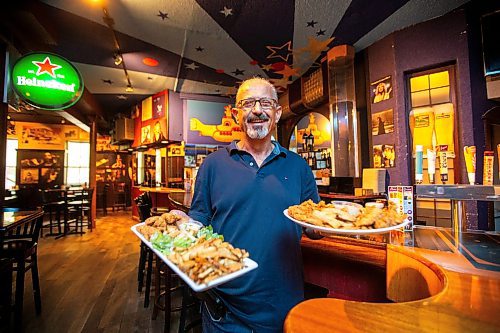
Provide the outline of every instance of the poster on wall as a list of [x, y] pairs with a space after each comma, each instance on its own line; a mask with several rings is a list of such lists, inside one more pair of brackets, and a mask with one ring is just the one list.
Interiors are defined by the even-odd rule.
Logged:
[[391, 76], [387, 76], [370, 84], [371, 94], [371, 100], [373, 104], [392, 98], [393, 90]]
[[375, 113], [372, 114], [372, 134], [373, 136], [391, 133], [395, 132], [394, 131], [394, 126], [393, 109], [389, 109], [384, 111]]
[[33, 123], [25, 123], [20, 126], [21, 128], [19, 135], [19, 141], [18, 145], [19, 149], [49, 149], [64, 150], [64, 142], [62, 126], [57, 125], [53, 125]]
[[164, 117], [166, 113], [167, 103], [167, 91], [160, 93], [152, 97], [152, 118], [155, 119], [159, 119]]
[[152, 118], [152, 97], [148, 97], [142, 101], [142, 109], [141, 107], [142, 113], [142, 121], [144, 121], [148, 120]]
[[167, 153], [169, 157], [178, 156], [185, 156], [184, 146], [182, 145], [169, 145], [167, 149]]
[[48, 188], [52, 188], [63, 185], [63, 176], [62, 169], [60, 168], [50, 167], [52, 168], [41, 168], [41, 176], [39, 182], [39, 184], [40, 188], [44, 189]]
[[[152, 140], [154, 142], [159, 142], [167, 140], [162, 127], [162, 122], [159, 120], [158, 120], [154, 123], [153, 127]], [[165, 120], [162, 121], [165, 122]]]
[[151, 125], [146, 125], [148, 126], [143, 126], [141, 130], [141, 144], [144, 144], [151, 143]]
[[107, 135], [98, 135], [96, 145], [96, 151], [98, 152], [102, 152], [117, 151], [119, 146], [111, 145], [111, 136]]
[[20, 184], [38, 184], [39, 178], [39, 170], [36, 168], [21, 168], [20, 175]]
[[226, 144], [234, 140], [240, 140], [243, 136], [243, 132], [241, 128], [234, 119], [231, 113], [231, 105], [224, 103], [189, 100], [187, 102], [187, 119], [189, 119], [189, 124], [186, 138], [186, 142], [190, 144], [200, 144], [215, 145]]
[[24, 150], [18, 149], [18, 163], [22, 168], [27, 167], [62, 167], [64, 164], [64, 151], [51, 151], [29, 150]]
[[12, 121], [8, 121], [7, 124], [7, 138], [12, 139], [18, 139], [17, 134], [16, 123]]
[[373, 145], [373, 168], [390, 168], [395, 166], [395, 158], [396, 160], [395, 152], [395, 148], [393, 144], [383, 144], [379, 145]]
[[80, 130], [78, 127], [74, 126], [63, 126], [63, 135], [65, 140], [79, 140], [80, 138], [79, 132]]

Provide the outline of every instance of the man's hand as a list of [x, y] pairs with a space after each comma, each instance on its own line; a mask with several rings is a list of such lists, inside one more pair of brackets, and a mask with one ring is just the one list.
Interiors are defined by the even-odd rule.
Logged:
[[325, 236], [323, 236], [313, 229], [309, 228], [303, 228], [303, 231], [305, 235], [309, 238], [313, 240], [318, 240], [323, 238]]

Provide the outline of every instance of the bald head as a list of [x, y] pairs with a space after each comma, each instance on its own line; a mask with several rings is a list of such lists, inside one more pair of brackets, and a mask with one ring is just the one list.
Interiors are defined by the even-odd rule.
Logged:
[[277, 93], [275, 87], [267, 80], [263, 78], [258, 77], [254, 77], [243, 81], [238, 90], [236, 97], [236, 102], [240, 101], [245, 91], [249, 90], [250, 87], [261, 86], [266, 86], [270, 88], [272, 98], [276, 100], [277, 102], [278, 98]]

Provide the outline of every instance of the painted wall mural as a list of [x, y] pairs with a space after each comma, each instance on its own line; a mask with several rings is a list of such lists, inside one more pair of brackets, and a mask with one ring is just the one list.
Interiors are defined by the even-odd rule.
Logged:
[[231, 113], [231, 105], [227, 105], [223, 103], [187, 100], [187, 114], [189, 121], [189, 129], [187, 135], [187, 142], [191, 144], [213, 144], [228, 143], [234, 140], [240, 140], [243, 136], [243, 132], [239, 124], [237, 124]]

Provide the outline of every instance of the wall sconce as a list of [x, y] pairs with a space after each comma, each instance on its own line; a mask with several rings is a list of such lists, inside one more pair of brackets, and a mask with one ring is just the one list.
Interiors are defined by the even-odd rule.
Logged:
[[117, 53], [115, 53], [113, 57], [114, 59], [114, 64], [118, 66], [122, 64], [123, 60], [123, 58], [121, 54]]

